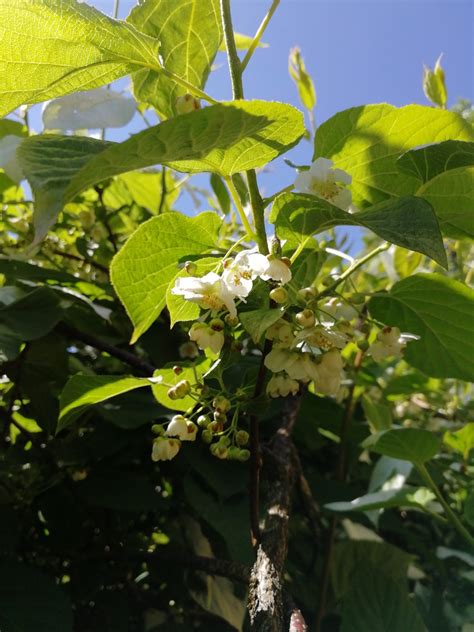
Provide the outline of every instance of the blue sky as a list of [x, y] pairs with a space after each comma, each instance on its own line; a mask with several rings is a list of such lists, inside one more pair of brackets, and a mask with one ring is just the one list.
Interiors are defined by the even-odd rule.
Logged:
[[[301, 48], [308, 70], [314, 78], [318, 97], [315, 122], [320, 123], [339, 111], [354, 106], [368, 103], [387, 102], [399, 106], [411, 103], [427, 104], [421, 85], [423, 63], [433, 65], [439, 54], [443, 52], [443, 66], [446, 72], [450, 106], [461, 96], [473, 100], [474, 78], [474, 2], [468, 0], [283, 0], [263, 38], [271, 47], [258, 50], [245, 72], [245, 97], [284, 101], [299, 106], [296, 90], [287, 73], [288, 52], [295, 44]], [[270, 4], [270, 0], [233, 0], [234, 29], [245, 34], [253, 34]], [[270, 173], [261, 176], [265, 195], [292, 183], [295, 173], [280, 160], [270, 165]], [[206, 90], [221, 100], [232, 97], [225, 56], [219, 53], [220, 67], [212, 74]], [[313, 148], [304, 141], [287, 156], [297, 163], [309, 163]], [[107, 138], [120, 141], [143, 126], [137, 115], [126, 129], [108, 132]], [[105, 13], [112, 14], [114, 0], [88, 0]], [[135, 4], [135, 0], [120, 0], [119, 17], [124, 18]], [[181, 204], [188, 204], [189, 200], [183, 198]], [[187, 213], [191, 209], [179, 208]]]

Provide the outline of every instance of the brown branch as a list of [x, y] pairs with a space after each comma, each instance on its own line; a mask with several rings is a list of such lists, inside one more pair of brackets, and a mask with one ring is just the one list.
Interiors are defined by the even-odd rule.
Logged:
[[60, 250], [56, 249], [52, 249], [51, 252], [56, 255], [60, 256], [64, 258], [80, 262], [80, 263], [87, 264], [108, 275], [109, 271], [107, 267], [91, 259], [81, 257], [72, 253], [64, 252]]
[[262, 477], [265, 484], [265, 492], [263, 496], [264, 518], [257, 553], [257, 558], [252, 568], [249, 589], [248, 605], [252, 629], [261, 632], [281, 632], [285, 626], [285, 609], [283, 587], [283, 570], [288, 548], [288, 532], [292, 493], [298, 474], [298, 461], [295, 448], [290, 436], [300, 408], [301, 397], [292, 397], [285, 400], [282, 424], [265, 451]]
[[98, 350], [105, 352], [127, 364], [147, 376], [152, 376], [156, 369], [153, 365], [131, 352], [121, 349], [102, 340], [90, 334], [78, 330], [72, 326], [62, 322], [56, 328], [59, 332], [93, 347]]

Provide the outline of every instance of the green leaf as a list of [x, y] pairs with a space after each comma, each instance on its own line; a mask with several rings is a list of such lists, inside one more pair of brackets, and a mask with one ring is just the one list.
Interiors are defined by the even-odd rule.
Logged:
[[312, 195], [303, 194], [285, 193], [276, 198], [270, 216], [270, 221], [274, 223], [279, 237], [287, 240], [293, 245], [306, 242], [309, 236], [326, 231], [330, 228], [341, 225], [362, 226], [371, 230], [384, 239], [400, 246], [425, 254], [446, 268], [447, 261], [437, 219], [430, 205], [423, 200], [412, 196], [385, 201], [359, 212], [351, 214], [344, 211], [324, 200]]
[[457, 113], [416, 105], [411, 105], [399, 108], [386, 104], [377, 104], [352, 108], [338, 113], [320, 126], [315, 137], [315, 158], [322, 156], [332, 159], [336, 167], [344, 170], [351, 174], [353, 199], [356, 205], [362, 207], [390, 197], [414, 194], [419, 186], [419, 179], [398, 170], [396, 161], [399, 155], [411, 148], [452, 139], [453, 140], [474, 141], [474, 129]]
[[396, 507], [411, 507], [420, 508], [435, 498], [434, 494], [426, 488], [417, 488], [403, 487], [399, 489], [394, 489], [367, 494], [350, 501], [335, 502], [324, 505], [326, 509], [337, 512], [348, 512], [359, 511], [363, 512], [380, 509], [386, 509]]
[[404, 355], [407, 361], [425, 374], [436, 377], [450, 377], [474, 381], [474, 338], [472, 334], [472, 324], [474, 316], [474, 291], [457, 281], [438, 274], [418, 274], [402, 280], [394, 285], [389, 293], [373, 296], [369, 303], [369, 310], [372, 316], [386, 325], [397, 326], [404, 332], [408, 332], [420, 336], [419, 340], [408, 342]]
[[400, 171], [412, 175], [425, 183], [440, 174], [461, 167], [474, 165], [474, 143], [470, 142], [456, 141], [449, 140], [444, 142], [430, 145], [417, 149], [407, 151], [398, 158], [397, 165]]
[[469, 454], [474, 448], [474, 422], [468, 423], [460, 429], [454, 432], [446, 432], [443, 437], [443, 442], [450, 447], [463, 455], [464, 460], [468, 461]]
[[[178, 2], [174, 0], [142, 0], [131, 12], [127, 19], [128, 22], [147, 35], [160, 41], [160, 53], [164, 67], [198, 88], [204, 87], [213, 62], [222, 40], [221, 17], [218, 0], [190, 0]], [[177, 114], [176, 105], [176, 98], [186, 93], [186, 89], [178, 85], [174, 81], [154, 70], [144, 69], [133, 74], [134, 92], [139, 101], [153, 105], [158, 111], [161, 117], [171, 117]]]
[[[412, 556], [389, 544], [372, 541], [349, 540], [338, 543], [335, 549], [333, 563], [331, 567], [331, 581], [334, 592], [338, 600], [354, 587], [354, 577], [360, 568], [367, 564], [383, 567], [385, 572], [400, 582], [406, 578], [409, 564], [412, 560]], [[372, 627], [363, 632], [372, 632]]]
[[470, 492], [467, 497], [464, 503], [464, 510], [463, 515], [465, 520], [470, 526], [474, 527], [474, 492]]
[[161, 163], [183, 172], [212, 172], [225, 176], [263, 166], [295, 145], [304, 133], [303, 114], [291, 106], [276, 102], [254, 101], [237, 101], [215, 105], [174, 118], [139, 133], [122, 143], [114, 145], [92, 160], [75, 175], [65, 193], [63, 203], [84, 189], [111, 176]]
[[440, 446], [440, 441], [433, 433], [426, 430], [415, 428], [396, 428], [372, 435], [365, 441], [363, 445], [370, 450], [392, 458], [406, 460], [416, 464], [421, 464], [431, 459], [438, 453]]
[[58, 423], [57, 432], [67, 427], [80, 417], [87, 408], [116, 396], [144, 386], [152, 386], [152, 380], [148, 378], [124, 377], [120, 376], [74, 375], [69, 379], [60, 396], [60, 413]]
[[176, 375], [172, 367], [165, 367], [157, 370], [154, 374], [154, 382], [152, 386], [152, 392], [158, 402], [167, 408], [176, 411], [185, 412], [196, 405], [196, 400], [189, 396], [177, 400], [173, 400], [168, 397], [167, 393], [170, 387], [175, 385], [182, 380], [187, 380], [193, 385], [196, 381], [196, 375], [199, 379], [209, 368], [211, 363], [209, 359], [203, 359], [202, 361], [192, 365], [187, 366], [182, 364], [179, 365], [182, 370], [180, 374]]
[[211, 174], [210, 179], [210, 184], [215, 195], [219, 203], [221, 209], [224, 214], [228, 214], [230, 212], [231, 204], [230, 196], [228, 191], [221, 177], [215, 174]]
[[311, 76], [307, 73], [304, 61], [298, 48], [293, 48], [290, 52], [288, 64], [289, 73], [296, 85], [301, 102], [308, 111], [312, 111], [316, 105], [316, 91]]
[[282, 309], [261, 309], [240, 313], [240, 319], [245, 330], [251, 335], [253, 340], [256, 344], [260, 342], [267, 329], [281, 318], [283, 314]]
[[69, 598], [51, 577], [25, 565], [11, 561], [0, 564], [0, 629], [4, 632], [73, 632], [73, 614]]
[[92, 156], [105, 150], [111, 143], [85, 137], [71, 136], [40, 135], [26, 138], [18, 148], [17, 154], [22, 170], [32, 189], [35, 201], [33, 222], [35, 230], [35, 244], [42, 240], [55, 221], [64, 204], [63, 199], [64, 191], [75, 174], [90, 160]]
[[423, 88], [425, 95], [432, 103], [441, 108], [445, 108], [447, 101], [447, 91], [445, 83], [445, 73], [441, 66], [441, 61], [442, 53], [436, 61], [434, 69], [424, 66], [423, 83]]
[[220, 220], [215, 213], [209, 212], [202, 213], [193, 219], [177, 213], [170, 212], [151, 219], [141, 225], [129, 239], [126, 244], [114, 258], [110, 270], [112, 283], [134, 326], [132, 342], [136, 341], [150, 326], [157, 318], [165, 306], [167, 289], [178, 273], [180, 261], [211, 249], [215, 246]]
[[158, 60], [159, 42], [135, 29], [132, 25], [108, 17], [85, 3], [69, 0], [0, 0], [0, 23], [9, 27], [3, 29], [0, 47], [0, 73], [2, 77], [0, 92], [0, 118], [21, 105], [40, 102], [81, 90], [86, 90], [106, 84], [120, 77], [145, 67], [159, 70], [161, 66]]
[[59, 305], [59, 299], [54, 291], [45, 287], [40, 287], [4, 306], [0, 308], [0, 324], [6, 325], [15, 335], [19, 337], [24, 341], [34, 340], [45, 335], [55, 327], [61, 317], [61, 311]]
[[[172, 291], [177, 278], [189, 276], [185, 269], [179, 271], [169, 284], [166, 293], [166, 306], [169, 312], [170, 318], [170, 329], [178, 322], [197, 320], [200, 313], [200, 309], [198, 305], [192, 302], [185, 300], [182, 296], [173, 294]], [[196, 272], [192, 275], [200, 277], [212, 271], [216, 270], [219, 265], [220, 261], [214, 257], [206, 257], [192, 262], [196, 265]]]
[[398, 581], [387, 570], [383, 560], [378, 567], [368, 564], [364, 560], [353, 577], [351, 591], [347, 594], [343, 604], [341, 632], [425, 632], [426, 629], [421, 618], [409, 597], [405, 581]]
[[461, 167], [440, 174], [427, 182], [418, 189], [417, 194], [427, 200], [433, 207], [439, 220], [441, 230], [446, 236], [458, 239], [469, 238], [474, 240], [474, 167]]
[[4, 258], [0, 257], [0, 274], [4, 274], [7, 279], [18, 279], [34, 281], [56, 281], [65, 284], [71, 284], [75, 285], [78, 281], [77, 277], [64, 271], [51, 268], [37, 266], [23, 261]]
[[373, 401], [367, 393], [362, 396], [362, 404], [365, 415], [367, 418], [373, 431], [378, 432], [390, 429], [392, 422], [392, 414], [389, 406]]

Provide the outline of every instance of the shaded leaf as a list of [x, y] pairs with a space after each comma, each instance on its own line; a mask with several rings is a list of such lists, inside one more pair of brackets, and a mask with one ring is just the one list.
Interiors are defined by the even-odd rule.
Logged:
[[429, 460], [439, 452], [440, 442], [436, 435], [426, 430], [415, 428], [395, 428], [371, 436], [364, 442], [364, 446], [372, 451], [388, 456], [392, 458], [406, 460], [416, 464], [421, 464]]
[[449, 140], [443, 142], [429, 145], [421, 148], [410, 150], [401, 155], [397, 160], [397, 166], [399, 170], [416, 177], [425, 183], [440, 174], [461, 167], [474, 165], [474, 143], [459, 141]]

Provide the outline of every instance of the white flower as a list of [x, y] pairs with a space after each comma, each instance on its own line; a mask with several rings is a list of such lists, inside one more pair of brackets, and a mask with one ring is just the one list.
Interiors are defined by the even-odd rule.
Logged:
[[275, 374], [284, 370], [288, 372], [288, 368], [296, 361], [298, 354], [282, 348], [274, 346], [272, 350], [265, 356], [264, 365]]
[[357, 310], [351, 305], [347, 303], [342, 301], [336, 297], [331, 299], [320, 306], [320, 309], [324, 312], [323, 316], [328, 315], [332, 317], [336, 320], [341, 319], [348, 320], [348, 321], [352, 320], [358, 316]]
[[304, 193], [308, 193], [324, 199], [343, 210], [347, 210], [350, 206], [352, 201], [352, 195], [350, 191], [340, 184], [346, 185], [351, 184], [352, 179], [350, 175], [344, 171], [339, 169], [333, 169], [333, 162], [329, 159], [320, 157], [315, 160], [309, 170], [300, 172], [297, 177], [294, 184], [296, 190]]
[[405, 345], [402, 339], [400, 330], [396, 327], [385, 327], [382, 331], [378, 333], [376, 341], [370, 345], [368, 352], [376, 362], [380, 362], [384, 359], [390, 356], [401, 357]]
[[267, 265], [266, 269], [263, 274], [259, 274], [263, 280], [271, 280], [279, 282], [283, 285], [289, 282], [292, 278], [292, 274], [289, 265], [284, 261], [273, 256], [269, 255], [267, 258]]
[[321, 361], [317, 366], [316, 377], [315, 375], [314, 383], [316, 391], [326, 395], [335, 395], [338, 393], [340, 386], [342, 377], [343, 361], [338, 350], [333, 349], [323, 355]]
[[76, 93], [49, 101], [43, 107], [42, 117], [44, 128], [63, 131], [87, 129], [112, 128], [122, 127], [128, 124], [136, 113], [136, 103], [133, 98], [102, 87], [88, 91]]
[[174, 439], [159, 437], [153, 441], [152, 456], [152, 461], [170, 460], [174, 458], [178, 453], [181, 447], [181, 443], [178, 439]]
[[281, 375], [275, 375], [271, 377], [267, 387], [266, 391], [269, 396], [273, 398], [280, 397], [287, 397], [291, 392], [291, 395], [295, 395], [299, 390], [299, 383], [295, 380], [287, 376]]
[[5, 172], [9, 178], [16, 182], [20, 182], [24, 178], [16, 153], [18, 147], [24, 138], [14, 135], [7, 135], [0, 139], [0, 166]]
[[178, 295], [182, 295], [184, 299], [196, 303], [201, 307], [205, 309], [210, 309], [214, 311], [220, 311], [226, 307], [232, 317], [237, 316], [237, 312], [234, 302], [233, 297], [219, 275], [213, 272], [211, 272], [202, 277], [178, 277], [172, 290], [172, 294]]
[[167, 436], [176, 437], [183, 441], [194, 441], [196, 438], [197, 430], [197, 426], [192, 422], [186, 418], [182, 415], [175, 415], [169, 424], [165, 433]]
[[294, 339], [293, 329], [290, 323], [284, 320], [279, 320], [268, 328], [265, 334], [266, 339], [274, 341], [281, 344], [279, 346], [290, 346]]
[[190, 339], [195, 342], [201, 350], [204, 350], [209, 347], [215, 355], [220, 352], [224, 344], [225, 338], [222, 330], [217, 330], [204, 323], [196, 322], [192, 326], [189, 332]]
[[278, 373], [282, 371], [286, 372], [290, 378], [306, 382], [315, 379], [317, 366], [310, 354], [291, 351], [277, 347], [274, 347], [266, 357], [264, 363], [266, 367], [274, 373]]
[[239, 253], [233, 260], [229, 260], [225, 262], [225, 269], [222, 275], [222, 280], [228, 291], [234, 296], [241, 298], [246, 298], [252, 289], [254, 279], [264, 273], [268, 266], [268, 262], [265, 256], [260, 254], [255, 248], [251, 250], [245, 250]]
[[335, 331], [331, 329], [320, 326], [316, 326], [316, 327], [305, 329], [297, 333], [293, 347], [303, 342], [310, 346], [325, 350], [327, 350], [335, 347], [341, 349], [346, 345], [349, 340], [349, 338], [343, 334]]

